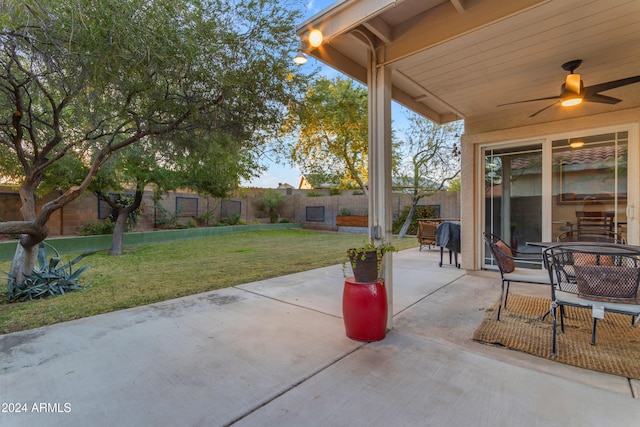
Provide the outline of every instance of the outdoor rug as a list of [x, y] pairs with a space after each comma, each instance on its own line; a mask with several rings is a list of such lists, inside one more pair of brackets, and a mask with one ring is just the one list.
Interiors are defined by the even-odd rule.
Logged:
[[550, 314], [545, 320], [541, 320], [542, 315], [548, 311], [550, 304], [550, 299], [509, 293], [507, 309], [502, 309], [500, 322], [495, 320], [499, 301], [486, 311], [484, 320], [473, 335], [473, 339], [483, 343], [499, 345], [570, 365], [640, 380], [640, 325], [631, 328], [631, 316], [612, 313], [605, 313], [605, 319], [598, 319], [595, 347], [591, 345], [591, 329], [592, 323], [591, 310], [565, 306], [565, 334], [560, 331], [560, 320], [558, 316], [557, 356], [551, 356], [552, 338], [552, 319]]

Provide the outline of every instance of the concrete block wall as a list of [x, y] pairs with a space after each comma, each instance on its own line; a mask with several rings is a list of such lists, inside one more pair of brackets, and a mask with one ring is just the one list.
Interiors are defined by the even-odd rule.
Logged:
[[[304, 228], [322, 230], [337, 231], [336, 216], [347, 210], [353, 215], [368, 215], [368, 197], [347, 189], [338, 195], [329, 195], [329, 190], [312, 190], [278, 189], [284, 195], [284, 203], [280, 210], [280, 219], [284, 218], [293, 223], [302, 223]], [[171, 215], [175, 214], [177, 203], [185, 205], [178, 222], [185, 226], [192, 217], [204, 215], [208, 211], [214, 211], [214, 217], [219, 219], [223, 205], [239, 208], [241, 219], [248, 224], [270, 223], [270, 219], [261, 214], [256, 207], [256, 202], [268, 190], [252, 188], [239, 190], [223, 203], [220, 199], [202, 196], [186, 191], [178, 191], [165, 194], [158, 203]], [[109, 212], [100, 212], [97, 196], [87, 193], [55, 213], [47, 224], [51, 236], [74, 236], [87, 222], [100, 222], [99, 213], [106, 217]], [[460, 200], [459, 193], [442, 192], [420, 201], [420, 205], [440, 205], [440, 218], [460, 218]], [[20, 201], [16, 191], [9, 187], [0, 187], [0, 221], [21, 220]], [[141, 231], [153, 229], [158, 212], [154, 208], [153, 191], [144, 192], [141, 217], [135, 231]], [[407, 195], [395, 193], [392, 202], [392, 211], [395, 219], [410, 203], [410, 199]], [[57, 194], [52, 194], [37, 201], [38, 209]], [[316, 218], [309, 218], [308, 211], [316, 214]], [[108, 205], [103, 202], [100, 209], [108, 209]], [[310, 193], [314, 195], [323, 194], [317, 197], [309, 197]]]

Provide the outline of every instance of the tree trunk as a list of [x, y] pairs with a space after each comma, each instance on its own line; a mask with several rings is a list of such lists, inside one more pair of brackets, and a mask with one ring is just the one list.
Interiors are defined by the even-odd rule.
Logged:
[[[26, 248], [18, 242], [12, 263], [10, 267], [8, 285], [9, 296], [13, 293], [13, 285], [23, 283], [25, 279], [25, 275], [30, 275], [33, 271], [37, 258], [39, 246], [36, 245]], [[12, 277], [16, 279], [12, 281]]]
[[132, 213], [140, 207], [144, 191], [144, 183], [138, 183], [134, 199], [130, 205], [123, 207], [113, 203], [110, 199], [102, 199], [107, 201], [109, 205], [117, 209], [117, 216], [112, 237], [112, 245], [109, 254], [117, 256], [122, 254], [123, 248], [123, 240], [127, 225], [127, 220]]
[[48, 231], [45, 226], [41, 226], [40, 223], [47, 223], [36, 216], [35, 185], [32, 180], [25, 180], [19, 189], [21, 204], [20, 210], [24, 220], [23, 222], [8, 222], [3, 224], [3, 232], [9, 232], [15, 223], [15, 232], [21, 233], [20, 235], [12, 263], [10, 269], [8, 283], [10, 294], [14, 285], [23, 283], [25, 279], [25, 275], [29, 275], [32, 273], [37, 260], [38, 250], [38, 244], [47, 237]]
[[407, 216], [403, 225], [402, 226], [400, 232], [399, 230], [398, 238], [402, 238], [405, 237], [407, 231], [410, 225], [414, 215], [416, 208], [419, 199], [414, 199], [412, 202], [409, 212]]
[[124, 212], [128, 209], [123, 208], [118, 210], [118, 215], [115, 222], [114, 230], [112, 236], [112, 242], [109, 254], [112, 255], [121, 255], [123, 250], [123, 238], [126, 227], [128, 213]]

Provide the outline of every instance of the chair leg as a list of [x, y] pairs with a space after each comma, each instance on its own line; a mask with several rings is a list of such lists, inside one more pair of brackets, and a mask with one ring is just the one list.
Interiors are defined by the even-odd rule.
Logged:
[[506, 310], [507, 304], [508, 295], [509, 293], [510, 281], [507, 281], [506, 291], [504, 299], [504, 307]]
[[552, 301], [549, 312], [551, 313], [552, 317], [552, 355], [555, 356], [557, 355], [556, 351], [557, 325], [557, 308], [556, 304]]
[[560, 305], [560, 314], [561, 332], [565, 334], [564, 321], [565, 314], [564, 310], [564, 306], [562, 305]]
[[498, 307], [497, 319], [499, 322], [500, 318], [501, 310], [503, 304], [503, 300], [505, 287], [505, 281], [503, 280], [501, 284], [501, 290], [500, 299]]
[[592, 334], [591, 345], [596, 345], [596, 334], [597, 318], [594, 317], [593, 320], [592, 330]]

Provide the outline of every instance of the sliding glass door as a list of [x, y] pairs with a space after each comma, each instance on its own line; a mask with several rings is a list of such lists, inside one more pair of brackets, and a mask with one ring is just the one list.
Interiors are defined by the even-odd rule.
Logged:
[[552, 201], [552, 238], [556, 239], [575, 238], [581, 231], [590, 232], [608, 232], [617, 237], [627, 239], [627, 220], [626, 213], [628, 193], [628, 131], [559, 139], [552, 141], [553, 158], [552, 177], [553, 196]]
[[[576, 230], [600, 230], [632, 244], [639, 244], [637, 220], [634, 211], [640, 179], [637, 173], [628, 173], [638, 170], [639, 147], [628, 142], [638, 140], [637, 129], [633, 127], [629, 130], [617, 130], [608, 132], [578, 133], [570, 136], [550, 137], [533, 142], [487, 145], [482, 150], [482, 219], [484, 231], [497, 235], [514, 248], [523, 252], [534, 252], [539, 249], [527, 246], [525, 242], [544, 241], [575, 240]], [[487, 266], [496, 264], [483, 244], [481, 250], [482, 265]]]
[[[542, 143], [534, 143], [528, 145], [505, 148], [487, 148], [484, 152], [484, 231], [499, 236], [512, 247], [521, 251], [536, 250], [525, 245], [526, 241], [542, 241]], [[485, 253], [485, 264], [494, 264], [489, 253]]]

